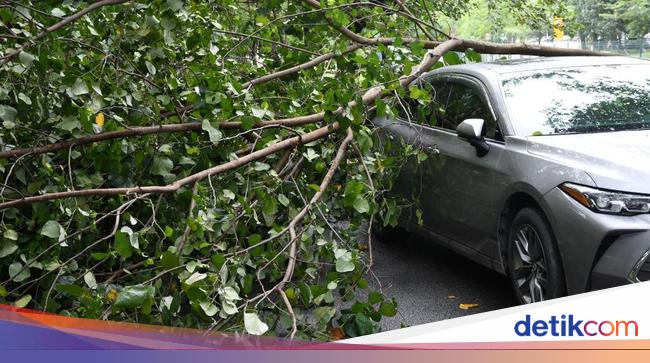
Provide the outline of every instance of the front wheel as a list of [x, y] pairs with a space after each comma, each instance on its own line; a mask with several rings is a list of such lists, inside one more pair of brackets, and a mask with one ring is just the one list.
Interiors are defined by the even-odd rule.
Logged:
[[508, 237], [507, 263], [511, 282], [519, 302], [525, 304], [542, 301], [563, 296], [566, 294], [564, 274], [552, 231], [544, 216], [536, 209], [530, 208], [523, 208], [515, 217]]

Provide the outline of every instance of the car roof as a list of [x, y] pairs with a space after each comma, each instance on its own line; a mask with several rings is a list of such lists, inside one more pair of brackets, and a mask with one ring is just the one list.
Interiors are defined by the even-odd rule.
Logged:
[[519, 59], [501, 60], [486, 62], [457, 65], [441, 68], [442, 73], [451, 72], [484, 73], [495, 73], [499, 74], [525, 72], [538, 70], [564, 68], [568, 68], [590, 66], [615, 65], [650, 65], [650, 60], [632, 57], [616, 56], [569, 56], [565, 57], [536, 57]]

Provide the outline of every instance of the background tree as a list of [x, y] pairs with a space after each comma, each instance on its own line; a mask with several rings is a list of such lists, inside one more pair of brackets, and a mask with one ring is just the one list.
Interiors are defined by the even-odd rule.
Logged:
[[[376, 149], [375, 131], [366, 121], [370, 112], [392, 115], [400, 104], [389, 96], [406, 96], [409, 85], [427, 70], [468, 59], [479, 60], [477, 52], [558, 55], [589, 54], [583, 51], [520, 45], [499, 45], [447, 37], [436, 25], [439, 15], [459, 16], [468, 9], [466, 2], [414, 0], [377, 1], [177, 0], [28, 1], [0, 0], [0, 235], [0, 302], [73, 316], [320, 339], [374, 333], [382, 316], [395, 316], [397, 303], [381, 294], [381, 285], [371, 281], [372, 245], [366, 235], [377, 217], [382, 223], [396, 224], [401, 201], [383, 198], [405, 158], [423, 152], [410, 148]], [[372, 289], [359, 301], [355, 289]], [[339, 301], [350, 301], [350, 309], [339, 310]]]
[[625, 24], [625, 29], [630, 38], [642, 38], [650, 33], [650, 1], [646, 0], [630, 1], [632, 0], [619, 0], [608, 6], [608, 12], [602, 15], [606, 19], [613, 21], [619, 20]]

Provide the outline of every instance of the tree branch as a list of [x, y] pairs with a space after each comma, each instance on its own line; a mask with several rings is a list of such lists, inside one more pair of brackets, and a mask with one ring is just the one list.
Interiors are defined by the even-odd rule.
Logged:
[[248, 154], [240, 158], [193, 174], [167, 185], [126, 187], [120, 188], [101, 188], [49, 193], [14, 200], [0, 203], [0, 210], [30, 203], [61, 199], [76, 197], [97, 196], [109, 196], [148, 193], [169, 193], [174, 192], [183, 186], [191, 184], [210, 176], [234, 169], [253, 161], [258, 160], [282, 150], [304, 143], [308, 143], [325, 137], [339, 128], [338, 122], [334, 124], [322, 127], [306, 134], [300, 136], [289, 138], [260, 150]]
[[[134, 136], [179, 132], [199, 131], [203, 128], [201, 123], [193, 122], [191, 123], [169, 124], [166, 125], [135, 127], [123, 130], [107, 132], [98, 134], [84, 136], [77, 139], [64, 141], [57, 143], [29, 148], [21, 148], [10, 150], [0, 152], [0, 159], [5, 158], [17, 157], [27, 154], [35, 155], [52, 152], [72, 147], [96, 142], [129, 137]], [[297, 126], [316, 122], [324, 119], [324, 112], [310, 115], [283, 119], [260, 121], [253, 126], [257, 127], [268, 127]], [[217, 125], [221, 129], [238, 129], [242, 127], [241, 122], [223, 122]]]
[[[461, 42], [455, 47], [454, 51], [464, 51], [472, 49], [480, 53], [497, 54], [514, 54], [544, 56], [584, 56], [591, 55], [602, 56], [613, 55], [608, 53], [578, 49], [573, 49], [525, 44], [502, 44], [470, 40], [458, 39]], [[357, 43], [367, 45], [393, 45], [395, 42], [395, 38], [382, 37], [370, 38], [364, 36], [356, 33], [345, 27], [336, 25], [329, 17], [325, 16], [326, 21], [335, 29], [349, 39]], [[405, 37], [401, 39], [402, 43], [407, 45], [417, 42], [421, 42], [426, 49], [433, 49], [442, 44], [439, 41], [423, 40], [410, 37]], [[307, 5], [317, 9], [321, 8], [318, 0], [303, 0]]]
[[340, 53], [334, 52], [326, 53], [309, 61], [296, 66], [272, 73], [252, 80], [241, 85], [244, 89], [262, 83], [289, 75], [294, 74], [307, 69], [312, 68], [324, 62], [339, 56], [351, 53], [365, 46], [361, 44], [355, 44], [350, 46], [344, 51]]
[[344, 159], [347, 148], [353, 139], [353, 132], [349, 127], [346, 132], [346, 136], [340, 144], [336, 155], [331, 165], [322, 180], [318, 190], [298, 214], [292, 219], [287, 228], [280, 233], [284, 233], [288, 230], [290, 234], [290, 246], [287, 267], [281, 281], [272, 288], [255, 297], [251, 301], [264, 299], [275, 291], [279, 292], [283, 300], [292, 319], [292, 329], [290, 337], [293, 338], [297, 330], [296, 318], [291, 305], [283, 290], [285, 285], [291, 281], [296, 264], [298, 248], [298, 234], [296, 231], [296, 227], [305, 217], [313, 205], [319, 201], [330, 183], [336, 171]]
[[130, 0], [102, 0], [96, 2], [81, 10], [63, 19], [55, 24], [48, 27], [44, 30], [19, 47], [17, 50], [2, 57], [2, 61], [0, 65], [1, 66], [7, 63], [12, 58], [34, 45], [38, 41], [44, 38], [50, 34], [74, 22], [89, 13], [104, 6], [121, 4]]

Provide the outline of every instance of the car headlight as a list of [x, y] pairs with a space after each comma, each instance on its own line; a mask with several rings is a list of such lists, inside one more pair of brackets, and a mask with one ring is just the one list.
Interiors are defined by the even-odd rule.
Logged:
[[613, 191], [599, 189], [571, 183], [563, 183], [560, 187], [564, 192], [581, 204], [595, 212], [602, 213], [622, 215], [634, 215], [650, 213], [650, 195], [644, 195]]

